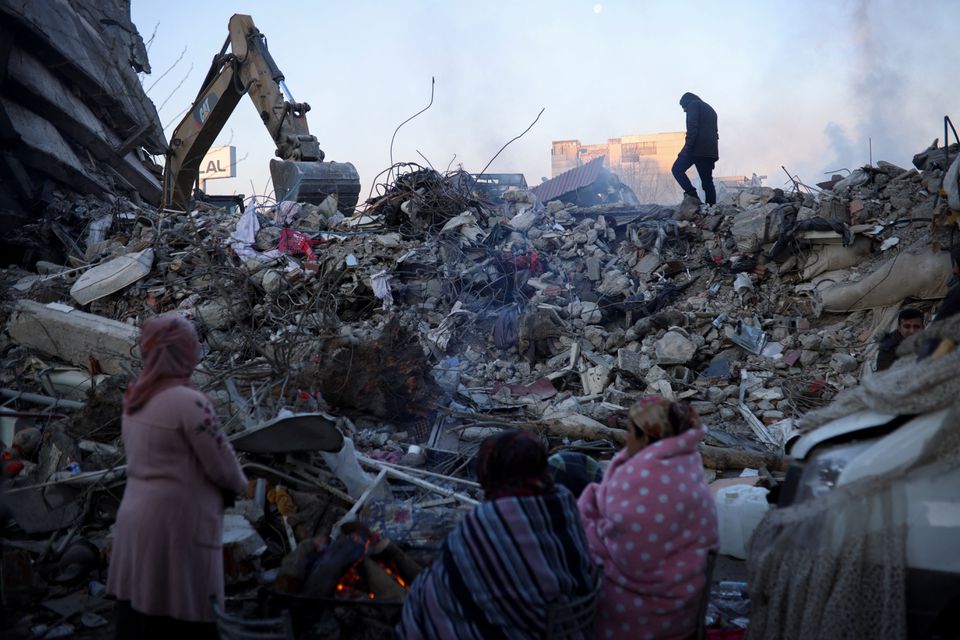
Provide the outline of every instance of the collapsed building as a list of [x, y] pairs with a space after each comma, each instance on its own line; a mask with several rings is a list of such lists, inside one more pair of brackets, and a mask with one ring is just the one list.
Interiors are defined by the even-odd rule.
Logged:
[[[61, 2], [57, 12], [38, 2], [4, 0], [0, 5], [3, 21], [0, 86], [0, 135], [3, 139], [3, 152], [0, 164], [0, 225], [4, 255], [19, 256], [61, 245], [57, 238], [75, 200], [66, 194], [92, 195], [105, 200], [120, 196], [157, 205], [160, 198], [160, 168], [152, 158], [165, 152], [167, 144], [155, 106], [144, 91], [137, 74], [151, 71], [144, 43], [130, 20], [128, 2]], [[45, 258], [57, 258], [56, 250]]]
[[[335, 194], [316, 204], [253, 198], [236, 212], [195, 200], [184, 212], [157, 208], [156, 173], [132, 171], [166, 147], [149, 100], [91, 106], [86, 92], [64, 96], [67, 105], [91, 110], [102, 144], [30, 99], [31, 111], [8, 97], [7, 82], [21, 90], [28, 79], [15, 70], [25, 60], [66, 60], [48, 52], [71, 42], [37, 39], [44, 20], [63, 20], [85, 35], [91, 22], [130, 26], [85, 45], [123, 63], [115, 74], [136, 85], [136, 70], [149, 68], [129, 16], [92, 14], [80, 7], [57, 18], [31, 13], [30, 3], [4, 2], [19, 56], [4, 77], [3, 111], [45, 133], [32, 139], [15, 125], [19, 140], [4, 152], [5, 178], [23, 181], [15, 202], [3, 205], [22, 233], [47, 234], [52, 251], [23, 240], [1, 270], [2, 435], [9, 521], [4, 551], [4, 595], [11, 603], [44, 605], [9, 622], [37, 635], [107, 626], [103, 578], [125, 471], [119, 423], [122, 390], [138, 370], [137, 325], [158, 314], [176, 313], [196, 322], [205, 352], [194, 382], [210, 396], [251, 481], [248, 495], [226, 515], [224, 550], [228, 585], [250, 614], [261, 599], [292, 610], [297, 629], [350, 637], [360, 623], [388, 634], [413, 574], [438, 553], [445, 534], [482, 496], [471, 465], [480, 441], [507, 428], [534, 431], [555, 450], [577, 450], [605, 460], [623, 444], [627, 409], [648, 393], [688, 401], [711, 428], [701, 453], [716, 490], [722, 525], [735, 521], [738, 534], [721, 533], [721, 552], [741, 559], [747, 555], [745, 513], [733, 499], [747, 487], [770, 496], [786, 485], [792, 456], [819, 425], [846, 416], [870, 391], [878, 337], [893, 328], [897, 313], [906, 303], [930, 313], [951, 287], [951, 236], [956, 214], [942, 192], [956, 147], [931, 146], [908, 169], [880, 161], [818, 189], [796, 182], [790, 191], [754, 186], [726, 194], [714, 210], [641, 204], [597, 159], [531, 189], [505, 178], [493, 194], [466, 171], [443, 173], [411, 163], [396, 164], [356, 212], [344, 212]], [[783, 569], [796, 559], [779, 540], [777, 549], [760, 549], [752, 577], [785, 591]], [[714, 594], [708, 614], [717, 626], [746, 627], [745, 593], [730, 597], [729, 587]], [[391, 544], [373, 545], [356, 529], [324, 547], [320, 542], [357, 517]], [[37, 146], [52, 139], [71, 151], [49, 166]], [[944, 393], [911, 413], [946, 410], [953, 399]], [[923, 368], [904, 347], [901, 381]], [[758, 607], [765, 630], [781, 624], [769, 607]], [[81, 172], [61, 169], [82, 151]], [[774, 540], [779, 532], [765, 524], [761, 535]]]

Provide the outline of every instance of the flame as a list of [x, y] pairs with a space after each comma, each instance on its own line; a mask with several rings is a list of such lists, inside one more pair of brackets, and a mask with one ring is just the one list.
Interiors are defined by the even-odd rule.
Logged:
[[405, 589], [409, 588], [406, 582], [390, 567], [381, 563], [380, 565], [388, 575], [390, 575], [399, 585]]
[[[336, 596], [342, 599], [355, 599], [365, 597], [372, 600], [376, 598], [376, 594], [368, 591], [364, 594], [364, 585], [361, 577], [357, 569], [355, 564], [346, 572], [336, 586]], [[378, 562], [379, 566], [404, 589], [410, 589], [405, 580], [399, 575], [394, 567]]]

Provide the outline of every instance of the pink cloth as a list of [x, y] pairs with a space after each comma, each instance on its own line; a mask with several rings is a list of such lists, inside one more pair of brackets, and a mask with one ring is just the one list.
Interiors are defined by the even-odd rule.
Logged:
[[632, 456], [624, 449], [615, 456], [601, 483], [588, 485], [578, 502], [592, 556], [597, 563], [603, 565], [604, 584], [595, 619], [596, 638], [628, 638], [685, 639], [694, 632], [700, 595], [704, 586], [707, 551], [718, 547], [717, 522], [714, 503], [704, 476], [698, 445], [705, 435], [705, 429], [697, 428], [654, 443]]
[[246, 480], [232, 447], [225, 439], [210, 401], [201, 393], [183, 385], [157, 392], [136, 414], [123, 416], [122, 433], [127, 460], [127, 484], [119, 510], [106, 590], [121, 600], [129, 600], [134, 609], [145, 614], [167, 616], [186, 621], [214, 621], [210, 597], [215, 594], [222, 604], [224, 592], [222, 547], [223, 491], [241, 494], [246, 490]]
[[124, 414], [133, 414], [140, 410], [152, 396], [170, 387], [189, 384], [189, 379], [201, 356], [201, 350], [194, 326], [188, 321], [181, 317], [173, 315], [163, 315], [148, 320], [141, 329], [139, 344], [143, 367], [142, 372], [128, 388], [124, 396]]

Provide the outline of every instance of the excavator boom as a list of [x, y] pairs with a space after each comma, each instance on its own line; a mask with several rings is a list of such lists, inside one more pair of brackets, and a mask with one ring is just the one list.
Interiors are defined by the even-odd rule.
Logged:
[[306, 120], [309, 104], [285, 100], [281, 88], [284, 77], [269, 52], [265, 38], [248, 15], [236, 14], [230, 18], [228, 38], [214, 60], [194, 104], [172, 134], [163, 177], [163, 207], [186, 211], [193, 187], [199, 176], [199, 165], [244, 93], [248, 94], [275, 143], [278, 160], [271, 160], [270, 168], [276, 199], [320, 203], [330, 194], [337, 194], [339, 209], [346, 214], [352, 213], [359, 195], [359, 176], [351, 163], [326, 162], [317, 138], [310, 133]]

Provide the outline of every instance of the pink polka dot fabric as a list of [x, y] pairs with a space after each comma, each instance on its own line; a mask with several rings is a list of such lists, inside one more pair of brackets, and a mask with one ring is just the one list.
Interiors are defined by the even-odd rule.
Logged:
[[707, 551], [718, 547], [717, 519], [713, 500], [704, 476], [698, 445], [705, 435], [705, 429], [699, 428], [657, 442], [632, 456], [624, 449], [615, 456], [602, 483], [589, 485], [577, 501], [594, 561], [603, 565], [604, 586], [597, 609], [595, 628], [597, 638], [687, 638], [695, 631], [699, 598], [704, 586]]

